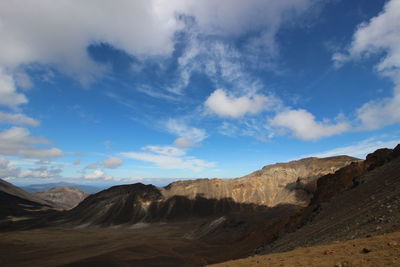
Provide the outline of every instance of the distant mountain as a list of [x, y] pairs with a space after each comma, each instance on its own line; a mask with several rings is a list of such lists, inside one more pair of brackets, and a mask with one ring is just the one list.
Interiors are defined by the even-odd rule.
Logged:
[[41, 192], [35, 193], [34, 196], [40, 199], [54, 203], [55, 207], [68, 210], [73, 208], [76, 206], [89, 195], [87, 193], [75, 188], [67, 187], [57, 187]]
[[21, 188], [30, 193], [36, 193], [46, 191], [53, 188], [60, 187], [68, 187], [78, 189], [87, 193], [92, 194], [96, 193], [104, 189], [102, 188], [88, 185], [84, 185], [65, 182], [61, 181], [63, 182], [52, 183], [40, 184], [33, 184], [26, 186], [22, 186]]
[[250, 212], [258, 210], [265, 210], [280, 205], [292, 205], [303, 207], [308, 205], [318, 177], [334, 172], [341, 168], [359, 160], [348, 156], [339, 156], [327, 158], [308, 158], [292, 162], [269, 165], [258, 171], [244, 177], [233, 179], [203, 179], [180, 181], [172, 183], [165, 187], [160, 188], [152, 185], [136, 184], [115, 186], [88, 197], [68, 213], [69, 221], [79, 224], [109, 225], [124, 224], [130, 224], [138, 222], [150, 222], [198, 217], [218, 216], [234, 212]]

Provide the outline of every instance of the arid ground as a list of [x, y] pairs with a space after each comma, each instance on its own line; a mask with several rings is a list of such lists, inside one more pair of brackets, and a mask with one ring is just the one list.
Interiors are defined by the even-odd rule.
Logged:
[[361, 267], [396, 266], [400, 266], [400, 232], [396, 232], [388, 234], [367, 238], [358, 239], [327, 245], [303, 248], [299, 248], [289, 252], [272, 254], [225, 262], [220, 264], [211, 265], [215, 267], [231, 267], [276, 266], [297, 266], [340, 267]]
[[212, 245], [186, 239], [182, 236], [202, 221], [194, 221], [182, 223], [154, 224], [150, 225], [142, 224], [137, 224], [129, 228], [58, 228], [45, 228], [23, 231], [0, 233], [0, 266], [56, 266], [63, 265], [116, 266], [201, 266], [234, 258], [245, 257], [247, 252], [241, 252], [235, 247]]

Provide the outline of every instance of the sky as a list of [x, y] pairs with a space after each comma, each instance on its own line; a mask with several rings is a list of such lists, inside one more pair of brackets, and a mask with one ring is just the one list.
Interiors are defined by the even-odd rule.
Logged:
[[103, 185], [143, 182], [164, 185], [174, 180], [194, 178], [230, 178], [243, 176], [267, 165], [311, 156], [324, 157], [344, 154], [361, 158], [381, 147], [394, 148], [400, 141], [400, 0], [279, 0], [134, 0], [58, 0], [0, 0], [0, 177], [18, 185], [64, 181], [84, 184]]

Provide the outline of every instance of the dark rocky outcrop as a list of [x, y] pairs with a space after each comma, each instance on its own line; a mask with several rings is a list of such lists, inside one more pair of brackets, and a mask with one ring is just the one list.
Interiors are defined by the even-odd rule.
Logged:
[[332, 174], [328, 174], [318, 179], [316, 191], [311, 201], [311, 206], [328, 200], [342, 192], [363, 183], [363, 175], [387, 163], [400, 156], [400, 144], [395, 149], [379, 149], [372, 153], [367, 155], [366, 160], [357, 162], [354, 162]]
[[349, 165], [332, 174], [326, 175], [318, 179], [316, 192], [309, 205], [290, 219], [282, 236], [274, 242], [268, 244], [257, 252], [270, 253], [287, 251], [297, 247], [311, 246], [325, 244], [335, 241], [344, 240], [386, 233], [400, 229], [400, 145], [393, 149], [380, 149], [368, 155], [364, 161], [356, 162]]

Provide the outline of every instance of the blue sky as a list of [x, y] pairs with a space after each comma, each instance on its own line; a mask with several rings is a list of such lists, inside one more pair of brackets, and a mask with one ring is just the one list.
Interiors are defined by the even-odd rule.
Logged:
[[213, 0], [67, 1], [11, 1], [0, 1], [0, 148], [0, 177], [17, 184], [42, 183], [61, 181], [106, 185], [139, 182], [164, 184], [176, 179], [199, 178], [230, 178], [244, 175], [269, 164], [311, 156], [328, 156], [344, 154], [361, 157], [379, 147], [394, 147], [400, 140], [400, 0], [379, 1], [359, 0], [248, 0]]

